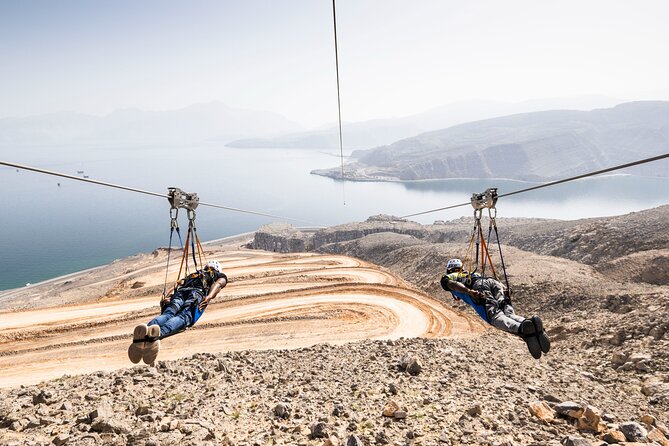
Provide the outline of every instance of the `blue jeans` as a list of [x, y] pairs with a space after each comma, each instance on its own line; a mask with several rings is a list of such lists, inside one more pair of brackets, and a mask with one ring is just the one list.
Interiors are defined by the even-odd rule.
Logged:
[[149, 322], [147, 325], [159, 325], [161, 333], [160, 338], [164, 338], [171, 335], [179, 332], [192, 325], [193, 325], [194, 306], [202, 300], [203, 295], [201, 290], [192, 288], [178, 289], [171, 299], [169, 304], [161, 314]]

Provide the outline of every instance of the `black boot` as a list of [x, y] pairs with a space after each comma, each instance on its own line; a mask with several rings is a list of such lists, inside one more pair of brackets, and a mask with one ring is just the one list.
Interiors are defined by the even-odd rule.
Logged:
[[540, 346], [543, 353], [548, 353], [550, 349], [551, 343], [550, 345], [550, 340], [544, 330], [542, 320], [537, 316], [533, 316], [531, 319], [535, 327]]
[[540, 359], [542, 355], [542, 350], [537, 336], [537, 332], [534, 323], [529, 319], [525, 319], [520, 326], [519, 334], [525, 341], [527, 345], [528, 349], [532, 356], [536, 359]]

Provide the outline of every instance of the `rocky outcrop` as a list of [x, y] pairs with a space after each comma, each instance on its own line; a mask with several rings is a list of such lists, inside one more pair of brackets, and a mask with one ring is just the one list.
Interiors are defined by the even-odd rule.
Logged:
[[313, 236], [307, 232], [298, 230], [291, 225], [282, 223], [274, 223], [267, 225], [261, 226], [254, 236], [254, 238], [249, 247], [253, 249], [258, 249], [273, 252], [287, 253], [292, 252], [307, 252], [313, 250]]
[[[669, 205], [615, 217], [598, 218], [570, 221], [512, 218], [498, 218], [497, 222], [503, 243], [532, 253], [569, 259], [592, 266], [599, 272], [617, 281], [640, 282], [656, 285], [669, 285], [669, 233], [666, 229], [666, 223], [669, 219]], [[462, 248], [455, 253], [462, 256], [471, 232], [472, 224], [471, 219], [463, 218], [451, 221], [425, 225], [390, 216], [374, 216], [363, 222], [345, 224], [310, 232], [299, 231], [288, 225], [266, 225], [257, 233], [251, 246], [258, 249], [283, 252], [295, 252], [314, 251], [346, 254], [387, 266], [387, 262], [382, 257], [393, 249], [397, 250], [395, 257], [404, 258], [402, 251], [419, 244], [423, 246], [417, 250], [432, 254], [441, 250], [439, 245], [445, 243], [461, 244]], [[483, 225], [488, 225], [484, 218]]]
[[326, 245], [345, 242], [362, 238], [368, 235], [383, 232], [390, 232], [412, 236], [421, 239], [429, 237], [430, 231], [420, 224], [395, 217], [382, 215], [378, 216], [370, 217], [367, 221], [352, 225], [340, 225], [318, 231], [313, 235], [313, 249], [317, 250]]

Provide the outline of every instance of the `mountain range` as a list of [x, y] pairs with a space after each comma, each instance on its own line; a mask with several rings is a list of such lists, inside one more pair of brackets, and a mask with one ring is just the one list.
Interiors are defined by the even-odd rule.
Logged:
[[[644, 101], [620, 104], [614, 107], [589, 111], [559, 110], [524, 113], [462, 124], [422, 134], [372, 149], [355, 151], [352, 155], [354, 161], [345, 166], [345, 177], [350, 180], [373, 181], [396, 181], [456, 178], [504, 178], [532, 181], [550, 180], [604, 168], [668, 152], [669, 144], [669, 101]], [[630, 172], [641, 175], [666, 176], [669, 165], [666, 160], [633, 168]], [[316, 174], [339, 178], [341, 174], [338, 168], [312, 171]]]
[[[444, 128], [463, 123], [519, 113], [559, 109], [586, 110], [614, 106], [622, 101], [610, 97], [590, 95], [586, 96], [544, 99], [516, 102], [484, 101], [467, 101], [455, 102], [420, 113], [403, 117], [387, 119], [377, 119], [359, 122], [343, 123], [342, 130], [342, 141], [344, 150], [365, 149], [385, 145], [426, 132]], [[231, 147], [248, 148], [296, 148], [339, 149], [339, 127], [335, 123], [321, 128], [304, 132], [291, 133], [267, 138], [256, 138], [236, 140], [226, 144]]]
[[105, 116], [96, 116], [73, 112], [61, 112], [36, 116], [0, 119], [0, 145], [93, 144], [109, 144], [130, 145], [160, 143], [170, 144], [195, 143], [210, 141], [229, 141], [236, 138], [266, 136], [297, 131], [303, 129], [300, 125], [276, 113], [232, 108], [220, 102], [195, 104], [181, 109], [162, 111], [144, 111], [137, 109], [129, 109], [119, 110]]

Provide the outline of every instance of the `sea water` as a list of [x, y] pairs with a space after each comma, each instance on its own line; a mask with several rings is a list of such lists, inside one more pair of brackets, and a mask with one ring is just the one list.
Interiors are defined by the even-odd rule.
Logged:
[[[3, 160], [164, 194], [171, 185], [197, 194], [203, 202], [299, 219], [288, 222], [296, 226], [326, 226], [361, 220], [380, 213], [400, 216], [467, 202], [472, 194], [496, 186], [502, 194], [536, 185], [532, 183], [507, 180], [457, 179], [400, 183], [380, 182], [344, 182], [309, 174], [312, 169], [336, 166], [340, 162], [337, 154], [317, 150], [273, 149], [232, 149], [218, 143], [183, 147], [35, 147], [18, 150], [0, 148]], [[0, 166], [1, 203], [0, 216], [0, 290], [23, 286], [110, 262], [115, 259], [167, 246], [169, 239], [169, 204], [167, 199]], [[498, 217], [533, 217], [567, 219], [617, 215], [669, 203], [669, 179], [639, 177], [619, 174], [582, 180], [499, 199]], [[202, 206], [195, 212], [198, 232], [202, 240], [210, 240], [253, 230], [276, 219]], [[411, 218], [422, 223], [473, 215], [470, 205]], [[186, 224], [182, 211], [181, 226]]]

